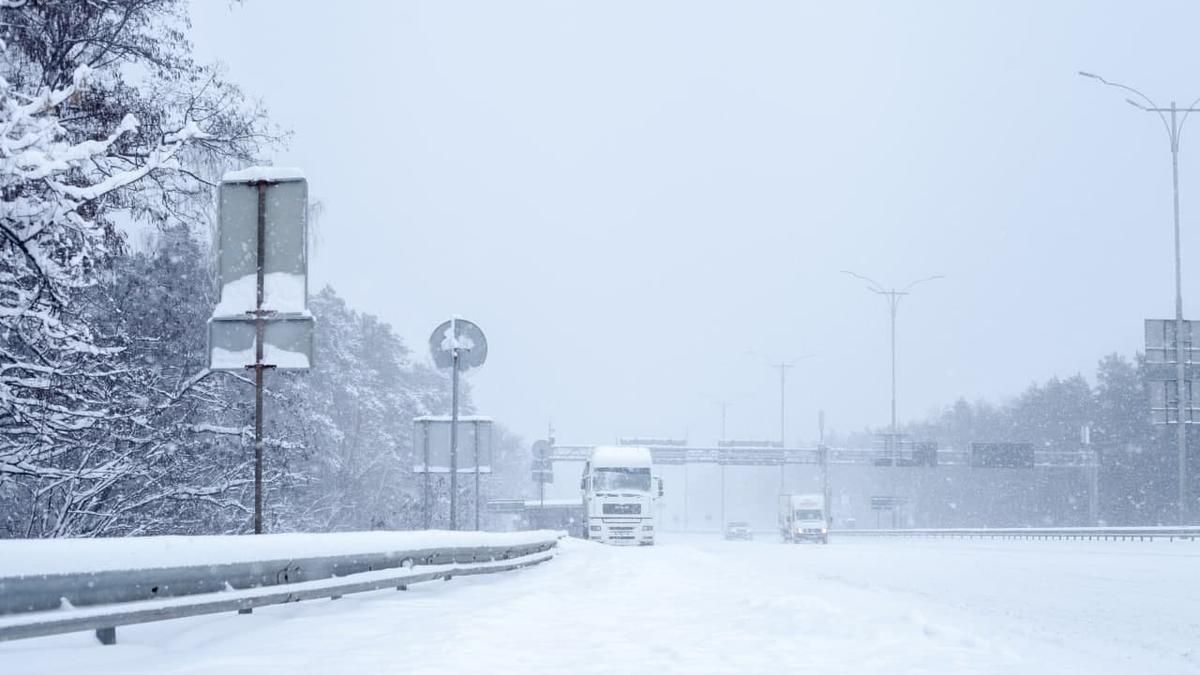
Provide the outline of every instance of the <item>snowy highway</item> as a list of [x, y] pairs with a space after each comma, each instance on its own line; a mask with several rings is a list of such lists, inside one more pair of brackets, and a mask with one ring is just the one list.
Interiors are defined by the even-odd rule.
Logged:
[[252, 616], [213, 616], [126, 627], [117, 646], [99, 647], [90, 632], [0, 644], [0, 673], [378, 673], [1172, 673], [1200, 672], [1200, 586], [1194, 579], [1200, 563], [1200, 543], [1130, 542], [841, 540], [826, 546], [781, 544], [767, 534], [752, 542], [724, 542], [714, 535], [664, 535], [654, 548], [616, 548], [567, 539], [554, 562], [511, 574], [413, 586], [408, 592], [382, 592], [258, 609]]

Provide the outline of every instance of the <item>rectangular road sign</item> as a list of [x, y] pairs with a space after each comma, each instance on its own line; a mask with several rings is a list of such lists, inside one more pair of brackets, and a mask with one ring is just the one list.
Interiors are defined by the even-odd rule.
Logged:
[[[314, 320], [312, 316], [293, 315], [277, 317], [263, 323], [263, 364], [284, 370], [304, 370], [312, 367], [314, 352]], [[256, 363], [256, 328], [254, 320], [231, 317], [215, 317], [209, 320], [209, 367], [214, 370], [242, 370]]]
[[[413, 469], [415, 473], [450, 473], [450, 436], [451, 422], [448, 416], [428, 416], [415, 418]], [[457, 445], [457, 474], [475, 473], [477, 462], [480, 473], [490, 473], [492, 457], [492, 419], [475, 416], [459, 417]]]
[[970, 467], [975, 468], [1033, 468], [1035, 464], [1035, 452], [1032, 443], [970, 443]]
[[[1178, 420], [1178, 388], [1176, 379], [1149, 381], [1146, 385], [1150, 399], [1151, 422], [1155, 424], [1175, 424]], [[1193, 393], [1200, 385], [1196, 380], [1186, 380], [1184, 388], [1184, 422], [1188, 424], [1200, 421], [1200, 409]]]
[[[1178, 343], [1176, 338], [1177, 322], [1173, 319], [1158, 320], [1154, 319], [1145, 319], [1145, 355], [1147, 364], [1176, 364]], [[1200, 322], [1185, 320], [1183, 333], [1184, 363], [1200, 363]], [[1172, 373], [1170, 377], [1174, 380], [1176, 376]]]
[[1179, 398], [1182, 393], [1184, 408], [1184, 423], [1194, 423], [1200, 420], [1200, 409], [1193, 392], [1200, 388], [1200, 360], [1200, 322], [1185, 320], [1182, 335], [1182, 345], [1184, 352], [1184, 381], [1181, 393], [1179, 385], [1177, 321], [1172, 319], [1146, 319], [1145, 324], [1146, 354], [1145, 367], [1150, 404], [1151, 420], [1153, 424], [1173, 424], [1179, 422]]
[[307, 183], [299, 171], [266, 167], [255, 167], [225, 174], [220, 189], [219, 231], [217, 239], [218, 280], [219, 300], [214, 312], [215, 317], [244, 316], [257, 308], [257, 283], [259, 207], [262, 207], [264, 238], [263, 252], [264, 298], [263, 309], [284, 313], [305, 313], [307, 305]]
[[884, 495], [880, 496], [871, 496], [871, 509], [876, 511], [885, 510], [892, 510], [905, 505], [908, 500], [904, 497], [889, 495]]

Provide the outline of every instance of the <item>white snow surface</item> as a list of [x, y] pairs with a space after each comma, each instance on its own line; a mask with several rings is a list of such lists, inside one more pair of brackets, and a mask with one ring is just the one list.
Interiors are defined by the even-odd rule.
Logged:
[[907, 674], [1012, 673], [1176, 674], [1200, 672], [1200, 586], [1194, 582], [1200, 551], [1198, 542], [943, 541], [851, 539], [821, 545], [786, 545], [764, 535], [754, 542], [724, 542], [716, 535], [665, 535], [654, 548], [611, 547], [565, 539], [553, 561], [523, 571], [412, 586], [408, 592], [383, 591], [258, 609], [250, 616], [218, 615], [118, 628], [118, 645], [102, 648], [89, 632], [0, 644], [0, 672], [7, 673], [356, 673], [626, 674], [703, 673]]
[[544, 541], [560, 534], [553, 531], [498, 533], [430, 530], [426, 531], [379, 531], [312, 534], [306, 533], [212, 536], [168, 536], [72, 539], [18, 539], [0, 540], [0, 578], [33, 574], [48, 574], [212, 564], [356, 554], [455, 546], [514, 545]]
[[[263, 309], [284, 313], [307, 313], [306, 279], [304, 275], [281, 272], [264, 273], [264, 292]], [[257, 275], [249, 274], [223, 284], [219, 302], [212, 313], [218, 317], [234, 316], [243, 317], [249, 312], [256, 310], [257, 302]]]
[[644, 447], [628, 446], [598, 446], [592, 451], [591, 462], [593, 467], [651, 467], [652, 463], [650, 450]]
[[226, 172], [222, 178], [222, 182], [244, 182], [267, 181], [301, 180], [306, 177], [301, 169], [292, 167], [258, 166], [253, 166], [239, 170]]

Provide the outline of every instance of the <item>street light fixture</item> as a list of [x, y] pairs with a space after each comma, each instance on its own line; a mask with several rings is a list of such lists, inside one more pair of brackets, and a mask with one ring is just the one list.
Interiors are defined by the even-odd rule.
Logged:
[[1184, 108], [1177, 107], [1175, 101], [1171, 101], [1169, 107], [1161, 107], [1140, 91], [1132, 87], [1108, 80], [1094, 73], [1079, 71], [1080, 76], [1095, 80], [1105, 85], [1130, 92], [1146, 103], [1143, 104], [1127, 97], [1126, 102], [1145, 112], [1155, 113], [1163, 124], [1169, 139], [1172, 163], [1174, 236], [1175, 280], [1176, 359], [1177, 407], [1176, 434], [1178, 458], [1178, 505], [1180, 525], [1186, 525], [1187, 515], [1187, 469], [1186, 464], [1187, 447], [1185, 413], [1187, 402], [1185, 398], [1186, 365], [1184, 351], [1184, 323], [1182, 293], [1178, 158], [1181, 132], [1191, 112], [1200, 111], [1195, 107], [1200, 101], [1200, 97]]
[[[893, 446], [897, 431], [896, 404], [896, 319], [899, 304], [902, 298], [910, 294], [913, 288], [922, 283], [945, 278], [941, 275], [935, 275], [915, 280], [901, 289], [893, 288], [886, 288], [878, 282], [868, 277], [849, 270], [842, 270], [842, 273], [848, 275], [866, 283], [869, 291], [886, 298], [889, 308], [891, 341], [891, 425], [888, 445]], [[892, 463], [894, 467], [896, 462], [893, 449]]]

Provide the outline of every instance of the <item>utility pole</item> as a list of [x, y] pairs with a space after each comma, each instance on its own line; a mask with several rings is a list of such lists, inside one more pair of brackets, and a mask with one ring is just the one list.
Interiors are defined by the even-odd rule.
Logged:
[[721, 432], [720, 441], [718, 444], [718, 460], [720, 471], [720, 489], [721, 493], [720, 504], [720, 521], [718, 524], [719, 528], [723, 531], [726, 525], [726, 488], [725, 463], [723, 455], [725, 450], [723, 445], [727, 438], [726, 420], [727, 418], [727, 408], [728, 402], [723, 399], [720, 401], [721, 409]]
[[865, 282], [869, 291], [885, 298], [889, 307], [890, 329], [890, 351], [891, 355], [890, 376], [891, 401], [890, 406], [890, 428], [887, 445], [893, 468], [896, 466], [897, 454], [896, 442], [897, 438], [896, 388], [896, 322], [898, 309], [901, 299], [910, 294], [913, 288], [921, 283], [945, 278], [941, 275], [935, 275], [916, 280], [901, 289], [894, 288], [887, 288], [870, 278], [848, 270], [841, 272]]
[[264, 450], [263, 427], [263, 415], [264, 371], [275, 367], [264, 362], [265, 320], [275, 313], [264, 308], [265, 289], [266, 238], [267, 181], [258, 181], [256, 185], [258, 205], [257, 216], [256, 283], [256, 308], [253, 313], [255, 330], [255, 364], [246, 367], [254, 370], [255, 398], [255, 437], [254, 442], [255, 456], [253, 529], [255, 534], [263, 534], [263, 461]]
[[786, 446], [785, 438], [786, 408], [786, 374], [787, 370], [795, 366], [791, 363], [782, 362], [771, 365], [779, 369], [780, 375], [780, 399], [779, 436], [781, 448]]
[[[1156, 114], [1163, 124], [1169, 139], [1172, 167], [1174, 245], [1175, 297], [1176, 384], [1177, 404], [1176, 437], [1178, 459], [1178, 477], [1177, 496], [1179, 525], [1186, 526], [1188, 518], [1187, 497], [1187, 404], [1187, 366], [1191, 354], [1185, 354], [1185, 322], [1183, 314], [1178, 156], [1182, 129], [1190, 113], [1200, 111], [1195, 107], [1200, 101], [1200, 97], [1184, 108], [1178, 108], [1173, 99], [1168, 107], [1161, 107], [1140, 91], [1129, 86], [1111, 81], [1092, 73], [1079, 71], [1079, 75], [1133, 94], [1143, 102], [1129, 98], [1125, 101], [1141, 111]], [[1192, 349], [1189, 340], [1188, 349]]]
[[780, 427], [780, 494], [785, 494], [786, 442], [785, 427], [786, 421], [786, 374], [788, 369], [794, 367], [794, 363], [780, 362], [771, 366], [779, 368], [780, 376], [780, 415], [779, 419]]
[[726, 431], [727, 407], [727, 401], [721, 400], [721, 431], [720, 440], [724, 442], [727, 438]]
[[825, 502], [825, 507], [827, 516], [831, 525], [833, 521], [832, 506], [829, 471], [829, 449], [824, 445], [825, 410], [819, 410], [818, 413], [818, 453], [821, 466], [822, 484], [822, 492]]
[[[545, 504], [545, 481], [539, 481], [539, 522], [541, 522], [540, 517], [544, 514]], [[552, 419], [547, 424], [547, 440], [552, 452], [555, 441], [555, 430], [553, 426]]]
[[459, 369], [460, 351], [456, 343], [452, 350], [452, 405], [450, 439], [450, 503], [449, 530], [457, 530], [457, 458]]
[[790, 361], [783, 361], [775, 362], [766, 357], [761, 353], [750, 349], [746, 353], [764, 359], [768, 366], [779, 369], [780, 379], [779, 441], [780, 457], [780, 494], [783, 494], [785, 486], [786, 446], [786, 378], [787, 370], [795, 367], [798, 360], [812, 358], [812, 353], [795, 358]]

